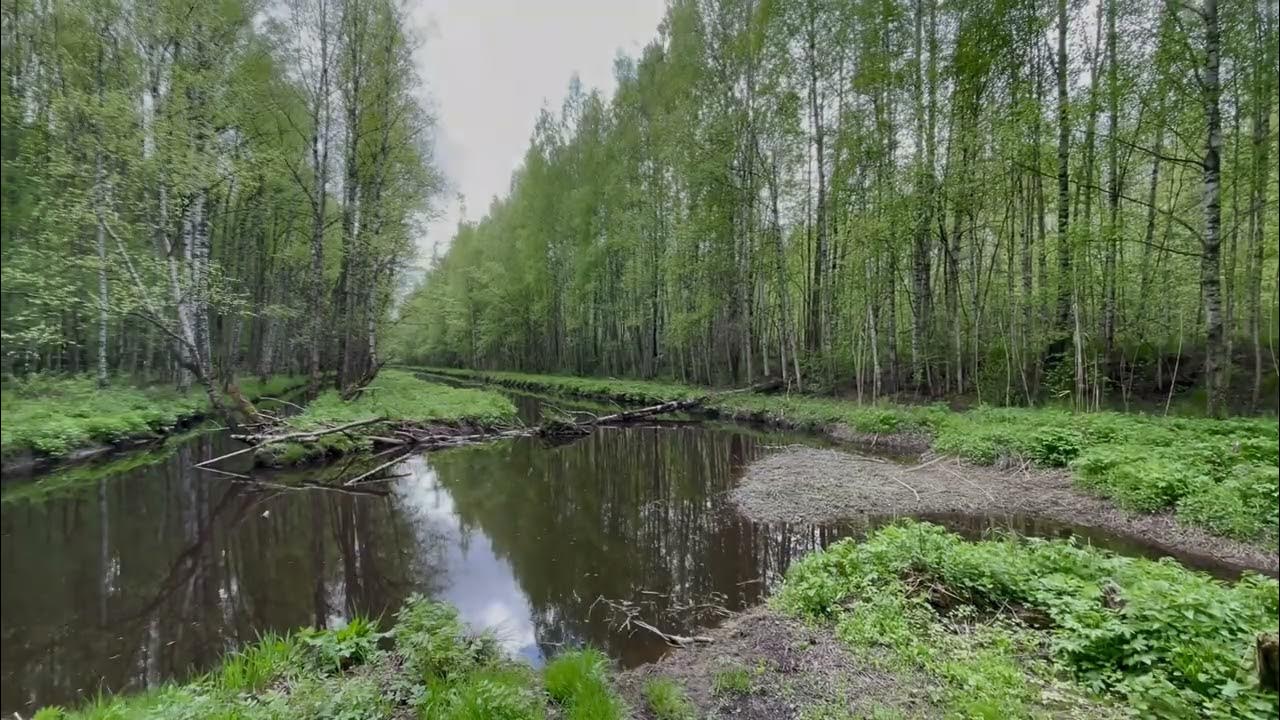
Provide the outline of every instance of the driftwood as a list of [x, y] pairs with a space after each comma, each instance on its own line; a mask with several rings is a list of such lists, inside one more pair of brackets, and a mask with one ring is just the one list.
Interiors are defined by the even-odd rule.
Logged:
[[353, 428], [385, 421], [387, 418], [373, 418], [350, 423], [337, 427], [308, 431], [302, 431], [280, 435], [274, 435], [269, 433], [257, 434], [234, 434], [231, 438], [251, 443], [248, 447], [197, 463], [194, 467], [204, 469], [213, 464], [229, 458], [246, 454], [268, 445], [289, 441], [313, 442], [319, 437], [340, 432], [344, 432]]
[[[703, 401], [702, 397], [663, 403], [656, 405], [578, 420], [549, 419], [537, 427], [488, 428], [466, 431], [444, 425], [426, 426], [404, 423], [387, 433], [362, 435], [373, 443], [386, 448], [377, 455], [394, 453], [395, 457], [340, 484], [347, 487], [372, 479], [379, 473], [395, 465], [410, 451], [433, 450], [507, 438], [538, 436], [554, 442], [567, 442], [589, 434], [597, 427], [626, 424], [651, 418], [655, 416], [697, 408]], [[284, 442], [310, 443], [330, 434], [348, 433], [361, 427], [391, 422], [386, 417], [376, 417], [330, 427], [284, 433], [266, 431], [257, 433], [231, 435], [235, 439], [248, 443], [247, 447], [199, 463], [194, 466], [212, 472], [225, 473], [210, 467], [215, 463]]]
[[[273, 444], [289, 441], [306, 442], [313, 442], [320, 437], [332, 434], [344, 432], [354, 428], [388, 421], [386, 417], [375, 417], [348, 423], [340, 426], [304, 431], [299, 431], [281, 435], [268, 433], [239, 435], [232, 435], [234, 439], [255, 443], [260, 445]], [[213, 460], [219, 460], [244, 451], [237, 451]], [[206, 461], [203, 465], [214, 461]]]
[[660, 637], [669, 645], [675, 647], [686, 648], [698, 644], [711, 644], [714, 640], [708, 636], [686, 636], [670, 634], [663, 631], [639, 619], [632, 618], [629, 623], [646, 630]]

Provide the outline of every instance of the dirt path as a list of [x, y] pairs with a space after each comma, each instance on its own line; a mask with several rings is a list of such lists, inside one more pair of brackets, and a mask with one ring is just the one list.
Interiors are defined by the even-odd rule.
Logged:
[[[829, 629], [814, 629], [763, 606], [739, 615], [713, 632], [713, 644], [674, 651], [659, 661], [620, 673], [615, 684], [639, 719], [655, 717], [647, 710], [642, 688], [650, 678], [672, 679], [684, 688], [699, 718], [739, 718], [745, 720], [776, 720], [834, 716], [837, 708], [849, 713], [848, 717], [865, 717], [877, 710], [897, 710], [903, 717], [922, 718], [940, 717], [940, 711], [930, 702], [931, 680], [922, 676], [878, 670], [856, 660]], [[729, 677], [744, 679], [742, 684], [726, 682]]]
[[764, 458], [752, 464], [730, 498], [746, 516], [763, 521], [806, 522], [855, 521], [866, 516], [943, 514], [948, 513], [1003, 514], [1032, 516], [1120, 535], [1197, 565], [1220, 564], [1236, 570], [1249, 569], [1276, 575], [1280, 568], [1278, 555], [1252, 545], [1216, 536], [1178, 522], [1171, 513], [1135, 514], [1118, 509], [1108, 500], [1081, 492], [1073, 486], [1068, 472], [1036, 469], [1007, 470], [969, 465], [951, 458], [938, 458], [909, 467], [832, 450], [797, 448]]

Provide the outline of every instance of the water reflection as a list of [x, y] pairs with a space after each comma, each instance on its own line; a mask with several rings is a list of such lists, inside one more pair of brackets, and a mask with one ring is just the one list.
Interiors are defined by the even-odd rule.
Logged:
[[[167, 459], [51, 494], [7, 492], [0, 508], [0, 667], [0, 713], [24, 712], [49, 703], [75, 703], [95, 692], [140, 689], [211, 667], [224, 652], [270, 630], [335, 624], [356, 613], [389, 618], [411, 592], [452, 602], [473, 626], [493, 629], [510, 651], [536, 662], [566, 645], [592, 644], [629, 666], [652, 660], [667, 649], [659, 637], [621, 627], [627, 611], [670, 633], [689, 634], [761, 599], [796, 557], [848, 534], [858, 534], [893, 518], [877, 517], [838, 527], [766, 525], [746, 521], [727, 506], [726, 495], [747, 462], [801, 438], [722, 426], [677, 424], [603, 429], [573, 444], [548, 448], [533, 437], [408, 457], [378, 494], [351, 494], [320, 489], [280, 490], [231, 482], [193, 470], [192, 463], [230, 451], [236, 445], [223, 435], [207, 434], [179, 444]], [[972, 537], [1002, 526], [1037, 535], [1064, 535], [1079, 529], [1022, 517], [930, 517]], [[1122, 545], [1118, 549], [1147, 554], [1151, 548]], [[534, 419], [543, 408], [530, 405], [521, 410]], [[1114, 547], [1114, 538], [1093, 537]]]
[[262, 490], [193, 471], [191, 464], [235, 447], [216, 433], [193, 438], [161, 462], [43, 498], [24, 496], [4, 503], [0, 515], [2, 709], [5, 714], [49, 703], [72, 703], [99, 690], [139, 689], [208, 668], [229, 648], [251, 641], [263, 631], [332, 624], [358, 612], [388, 618], [410, 593], [422, 593], [457, 604], [468, 622], [495, 630], [511, 650], [535, 661], [562, 644], [593, 643], [630, 665], [656, 657], [665, 648], [658, 638], [620, 631], [597, 598], [645, 603], [643, 618], [673, 632], [685, 632], [714, 618], [684, 606], [715, 603], [733, 611], [756, 601], [765, 587], [758, 579], [778, 577], [790, 558], [829, 539], [824, 530], [753, 526], [724, 508], [723, 497], [740, 465], [768, 450], [756, 434], [680, 426], [604, 430], [572, 445], [548, 449], [532, 438], [408, 458], [382, 497], [315, 490]]

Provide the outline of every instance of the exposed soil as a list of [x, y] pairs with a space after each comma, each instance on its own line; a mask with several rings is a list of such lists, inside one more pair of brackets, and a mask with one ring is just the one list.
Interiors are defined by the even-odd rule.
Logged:
[[1137, 514], [1118, 509], [1110, 501], [1075, 489], [1068, 472], [1028, 468], [1006, 469], [970, 465], [951, 458], [936, 458], [909, 467], [832, 450], [796, 448], [761, 459], [749, 466], [741, 483], [729, 496], [745, 515], [761, 521], [804, 522], [856, 521], [872, 516], [898, 515], [907, 516], [955, 513], [1017, 515], [1039, 517], [1136, 539], [1156, 553], [1165, 553], [1198, 565], [1217, 564], [1240, 570], [1255, 570], [1275, 576], [1280, 570], [1277, 554], [1249, 544], [1224, 538], [1178, 522], [1171, 513]]
[[[925, 676], [880, 671], [856, 660], [829, 630], [808, 628], [803, 623], [761, 606], [739, 615], [712, 633], [714, 643], [672, 652], [659, 661], [620, 673], [615, 683], [638, 718], [654, 718], [645, 705], [643, 689], [647, 680], [660, 676], [676, 681], [685, 689], [700, 718], [739, 718], [747, 720], [781, 720], [796, 718], [819, 707], [829, 711], [841, 706], [855, 717], [863, 717], [878, 708], [898, 710], [904, 717], [923, 718], [939, 717], [939, 711], [928, 698], [935, 689]], [[716, 675], [727, 670], [745, 670], [751, 678], [748, 692], [716, 691]]]

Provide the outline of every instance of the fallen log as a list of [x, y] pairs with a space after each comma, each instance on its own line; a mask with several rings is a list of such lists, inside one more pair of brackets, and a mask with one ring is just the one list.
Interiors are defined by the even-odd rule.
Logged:
[[[335, 426], [283, 433], [267, 431], [257, 433], [231, 435], [235, 439], [247, 443], [247, 447], [198, 463], [194, 467], [211, 470], [210, 466], [223, 460], [287, 443], [313, 444], [323, 437], [339, 433], [366, 439], [372, 444], [385, 446], [380, 454], [395, 451], [395, 458], [342, 483], [345, 487], [365, 481], [399, 462], [403, 455], [413, 451], [441, 449], [495, 440], [536, 435], [556, 443], [568, 442], [588, 434], [599, 426], [620, 425], [649, 419], [659, 415], [694, 409], [701, 405], [703, 398], [692, 398], [661, 403], [656, 405], [578, 420], [550, 419], [535, 427], [460, 428], [441, 424], [427, 425], [392, 421], [385, 417], [370, 418]], [[385, 427], [376, 432], [365, 433], [351, 432], [364, 426], [391, 424], [390, 433]]]
[[[245, 435], [231, 435], [234, 439], [263, 444], [272, 444], [289, 441], [308, 442], [313, 442], [320, 437], [332, 434], [344, 432], [354, 428], [389, 421], [384, 417], [376, 417], [357, 421], [334, 427], [276, 435], [269, 433], [265, 433]], [[229, 457], [236, 453], [232, 453], [222, 457]]]

